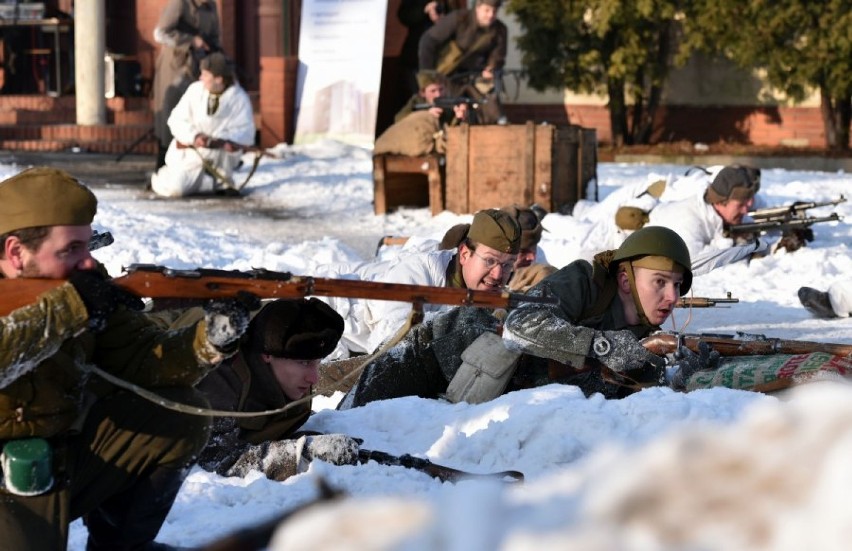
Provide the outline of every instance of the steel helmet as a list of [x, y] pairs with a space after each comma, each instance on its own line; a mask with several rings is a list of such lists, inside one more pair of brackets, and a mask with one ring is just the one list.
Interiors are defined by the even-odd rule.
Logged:
[[658, 226], [646, 226], [632, 233], [616, 251], [610, 264], [611, 269], [614, 270], [622, 260], [634, 259], [645, 256], [662, 256], [670, 259], [684, 268], [683, 281], [680, 288], [681, 296], [689, 291], [692, 281], [691, 261], [689, 251], [683, 239], [675, 232], [669, 228]]

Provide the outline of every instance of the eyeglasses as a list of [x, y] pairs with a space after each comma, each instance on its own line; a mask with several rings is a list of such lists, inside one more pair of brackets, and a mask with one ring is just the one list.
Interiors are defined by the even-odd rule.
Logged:
[[515, 261], [514, 259], [503, 263], [500, 263], [496, 258], [490, 257], [485, 257], [479, 254], [474, 250], [472, 250], [472, 254], [479, 258], [483, 263], [487, 270], [489, 271], [493, 270], [496, 266], [500, 265], [502, 272], [512, 271], [514, 267]]

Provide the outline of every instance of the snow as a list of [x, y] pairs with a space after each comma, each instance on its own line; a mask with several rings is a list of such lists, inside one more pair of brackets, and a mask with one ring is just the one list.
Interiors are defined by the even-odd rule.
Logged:
[[[453, 404], [410, 397], [380, 402], [344, 412], [333, 409], [341, 394], [314, 400], [316, 413], [303, 428], [362, 437], [364, 448], [428, 458], [437, 463], [476, 473], [519, 470], [527, 477], [523, 484], [475, 480], [444, 484], [418, 471], [376, 464], [340, 467], [314, 461], [308, 472], [278, 484], [257, 473], [241, 478], [225, 478], [193, 468], [157, 540], [178, 545], [198, 545], [282, 514], [315, 498], [319, 476], [351, 498], [295, 517], [277, 537], [280, 548], [385, 548], [466, 550], [515, 549], [799, 549], [809, 544], [822, 549], [846, 549], [852, 512], [848, 460], [852, 446], [852, 390], [842, 382], [807, 384], [782, 397], [725, 389], [704, 390], [683, 394], [660, 388], [648, 389], [621, 400], [587, 399], [574, 387], [554, 385], [512, 393], [481, 405]], [[114, 276], [131, 263], [155, 263], [175, 268], [268, 269], [307, 274], [326, 263], [369, 261], [381, 236], [404, 235], [439, 239], [447, 228], [472, 217], [445, 212], [433, 218], [426, 208], [402, 210], [382, 216], [373, 215], [370, 151], [332, 141], [303, 146], [278, 146], [279, 159], [265, 158], [247, 188], [246, 199], [151, 200], [134, 187], [96, 186], [100, 205], [94, 228], [113, 232], [117, 243], [94, 252]], [[815, 225], [816, 240], [803, 249], [724, 267], [694, 280], [694, 296], [720, 297], [729, 291], [741, 301], [727, 308], [676, 310], [673, 327], [691, 332], [760, 333], [777, 338], [852, 343], [851, 319], [817, 320], [799, 304], [795, 291], [803, 284], [821, 289], [852, 274], [852, 228], [845, 222]], [[766, 205], [835, 198], [852, 190], [851, 174], [764, 169], [761, 190]], [[547, 261], [559, 267], [590, 252], [582, 250], [591, 224], [566, 215], [549, 214], [540, 248]], [[600, 199], [628, 185], [684, 174], [686, 165], [603, 164], [598, 167]], [[71, 527], [69, 549], [84, 550], [87, 530], [78, 520]], [[852, 203], [814, 211], [852, 217]], [[4, 178], [24, 168], [3, 164], [0, 174]]]

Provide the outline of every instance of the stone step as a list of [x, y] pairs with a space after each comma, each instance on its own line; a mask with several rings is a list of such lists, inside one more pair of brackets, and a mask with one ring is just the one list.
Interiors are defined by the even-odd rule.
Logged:
[[130, 150], [132, 142], [95, 141], [85, 142], [58, 140], [0, 140], [0, 150], [12, 152], [81, 152], [102, 153], [119, 155], [127, 151], [137, 155], [156, 155], [158, 145], [152, 140], [143, 140]]
[[108, 153], [120, 153], [128, 149], [136, 140], [141, 140], [134, 148], [134, 152], [141, 154], [155, 154], [157, 149], [155, 141], [152, 136], [147, 136], [152, 127], [148, 122], [144, 124], [79, 126], [75, 124], [35, 125], [0, 125], [0, 149], [12, 151], [68, 151], [75, 150]]
[[[44, 95], [0, 95], [0, 111], [11, 111], [21, 109], [33, 111], [76, 111], [76, 101], [75, 96], [69, 95], [56, 97]], [[145, 97], [115, 97], [106, 99], [106, 107], [108, 111], [126, 111], [141, 110], [146, 111], [150, 110], [150, 100]]]

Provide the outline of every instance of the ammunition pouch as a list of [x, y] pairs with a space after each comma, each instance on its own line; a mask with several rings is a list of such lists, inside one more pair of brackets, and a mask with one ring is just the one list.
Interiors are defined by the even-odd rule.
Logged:
[[469, 346], [465, 349], [461, 356], [462, 364], [449, 384], [446, 394], [448, 400], [454, 403], [463, 401], [472, 404], [476, 404], [488, 401], [502, 394], [515, 371], [521, 356], [521, 352], [508, 350], [504, 345], [501, 337], [491, 332], [486, 332], [481, 335]]

